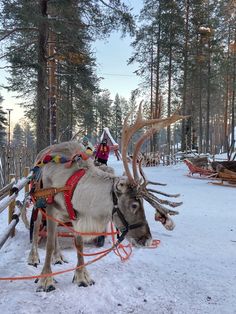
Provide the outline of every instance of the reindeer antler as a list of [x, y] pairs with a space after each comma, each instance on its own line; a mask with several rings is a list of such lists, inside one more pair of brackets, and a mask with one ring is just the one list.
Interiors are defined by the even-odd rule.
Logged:
[[[168, 197], [178, 197], [179, 194], [172, 195], [151, 189], [147, 189], [147, 184], [160, 184], [148, 181], [147, 181], [141, 167], [141, 160], [138, 164], [138, 154], [141, 148], [142, 144], [156, 132], [163, 128], [168, 126], [177, 121], [188, 117], [175, 114], [167, 118], [161, 119], [154, 119], [146, 120], [142, 118], [141, 109], [142, 102], [141, 101], [137, 115], [136, 121], [132, 125], [128, 125], [128, 120], [132, 112], [131, 111], [125, 119], [124, 124], [122, 131], [122, 157], [125, 170], [127, 176], [131, 184], [135, 186], [139, 186], [140, 195], [154, 207], [157, 211], [156, 215], [156, 219], [161, 221], [166, 228], [170, 230], [174, 229], [174, 224], [168, 215], [175, 215], [179, 213], [177, 211], [169, 210], [160, 204], [166, 204], [172, 207], [180, 206], [183, 202], [172, 202], [158, 198], [150, 192], [161, 194]], [[133, 176], [132, 176], [128, 165], [127, 154], [128, 145], [130, 140], [134, 133], [145, 126], [151, 126], [140, 138], [136, 143], [134, 149], [132, 164]], [[143, 183], [141, 185], [139, 174], [140, 172], [143, 179]], [[138, 174], [137, 164], [139, 167], [139, 172]]]
[[[141, 107], [142, 109], [142, 103], [141, 101], [135, 122], [131, 125], [128, 125], [128, 120], [132, 112], [132, 111], [128, 114], [124, 121], [124, 125], [122, 131], [122, 148], [121, 152], [122, 154], [122, 158], [126, 174], [129, 179], [131, 184], [138, 185], [138, 180], [139, 180], [138, 176], [137, 167], [137, 159], [138, 153], [144, 141], [148, 139], [153, 134], [163, 128], [181, 119], [186, 117], [175, 114], [170, 117], [162, 119], [154, 119], [146, 120], [142, 118]], [[141, 137], [135, 145], [132, 164], [133, 172], [133, 176], [132, 176], [128, 166], [127, 153], [128, 145], [132, 137], [137, 131], [146, 126], [151, 126], [151, 128], [147, 130], [145, 134]]]

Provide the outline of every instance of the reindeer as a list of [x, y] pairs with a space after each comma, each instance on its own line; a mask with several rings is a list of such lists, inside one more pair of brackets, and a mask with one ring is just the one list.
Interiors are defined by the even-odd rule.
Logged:
[[[136, 247], [147, 246], [151, 245], [152, 239], [150, 229], [146, 218], [143, 203], [143, 199], [150, 203], [156, 210], [156, 220], [160, 221], [166, 229], [173, 230], [175, 224], [169, 216], [178, 214], [178, 212], [167, 208], [162, 205], [165, 204], [175, 208], [183, 203], [172, 202], [158, 198], [152, 193], [161, 193], [156, 190], [147, 188], [147, 184], [156, 184], [146, 179], [142, 170], [141, 163], [137, 164], [137, 157], [142, 144], [147, 139], [155, 132], [183, 118], [182, 116], [176, 115], [163, 119], [143, 120], [141, 113], [141, 105], [136, 120], [132, 126], [128, 124], [129, 115], [126, 117], [122, 131], [122, 158], [125, 171], [125, 176], [117, 176], [105, 167], [101, 169], [95, 166], [91, 159], [74, 158], [70, 168], [65, 168], [64, 164], [47, 163], [42, 169], [42, 176], [43, 188], [50, 189], [56, 189], [62, 187], [70, 176], [79, 169], [84, 169], [84, 174], [76, 186], [71, 201], [75, 213], [75, 217], [71, 222], [75, 232], [86, 233], [104, 232], [104, 228], [110, 220], [120, 232], [117, 242], [121, 242], [125, 238]], [[49, 216], [61, 221], [66, 222], [70, 220], [69, 215], [67, 211], [64, 197], [62, 193], [55, 194], [53, 203], [47, 205], [46, 210], [47, 216], [47, 232], [46, 255], [44, 265], [41, 274], [52, 274], [51, 263], [53, 253], [55, 249], [57, 222], [48, 218]], [[91, 239], [96, 236], [82, 235], [76, 233], [74, 238], [77, 251], [77, 266], [81, 267], [76, 269], [74, 274], [73, 281], [76, 285], [86, 287], [94, 284], [84, 264], [84, 259], [82, 254], [83, 250], [84, 241]], [[80, 145], [76, 142], [71, 141], [52, 146], [51, 151], [65, 155], [74, 155], [79, 156]], [[135, 146], [132, 163], [132, 174], [128, 164], [127, 151], [129, 142], [134, 133], [145, 126], [149, 127], [145, 134], [138, 140]], [[55, 284], [53, 276], [40, 278], [37, 291], [44, 291], [48, 292], [55, 289]], [[174, 197], [180, 196], [162, 193], [167, 196]], [[38, 157], [39, 160], [45, 152], [41, 152]]]

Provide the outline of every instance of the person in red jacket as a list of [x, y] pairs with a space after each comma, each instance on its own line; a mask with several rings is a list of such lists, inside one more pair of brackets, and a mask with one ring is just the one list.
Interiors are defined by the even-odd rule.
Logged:
[[95, 160], [100, 163], [103, 164], [107, 165], [108, 157], [109, 159], [110, 148], [108, 144], [107, 143], [107, 139], [103, 139], [99, 146], [98, 147], [95, 157]]

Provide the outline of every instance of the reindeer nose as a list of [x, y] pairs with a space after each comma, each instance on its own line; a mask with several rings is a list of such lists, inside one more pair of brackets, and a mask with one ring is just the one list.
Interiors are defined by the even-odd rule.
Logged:
[[141, 246], [149, 246], [152, 240], [150, 233], [149, 235], [145, 235], [138, 239], [137, 244]]

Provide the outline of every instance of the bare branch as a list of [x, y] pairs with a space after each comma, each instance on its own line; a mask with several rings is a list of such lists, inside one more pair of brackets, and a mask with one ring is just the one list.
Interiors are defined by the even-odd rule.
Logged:
[[7, 30], [5, 31], [6, 33], [2, 38], [1, 36], [0, 41], [4, 40], [5, 39], [13, 34], [17, 32], [26, 31], [30, 31], [35, 30], [33, 31], [38, 31], [38, 28], [34, 27], [30, 27], [32, 28], [15, 28], [11, 30]]
[[116, 12], [121, 13], [123, 12], [120, 10], [118, 10], [114, 7], [113, 7], [104, 1], [103, 0], [99, 0], [103, 5]]

